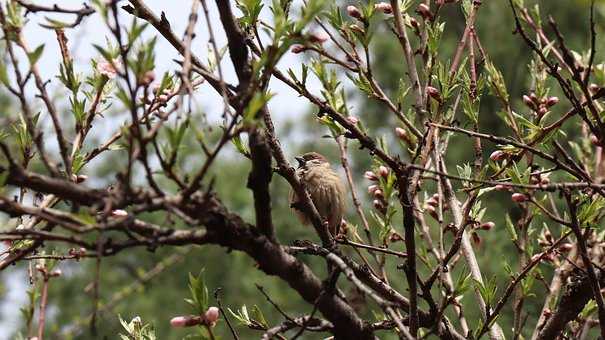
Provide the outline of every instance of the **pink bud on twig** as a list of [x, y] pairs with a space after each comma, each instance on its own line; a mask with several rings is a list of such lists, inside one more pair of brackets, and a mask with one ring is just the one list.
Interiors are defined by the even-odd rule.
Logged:
[[514, 202], [519, 203], [525, 202], [529, 199], [528, 198], [525, 194], [521, 193], [513, 193], [511, 196], [511, 198]]
[[375, 4], [374, 7], [375, 10], [380, 11], [386, 14], [390, 14], [393, 12], [391, 4], [385, 2], [382, 2]]
[[356, 6], [350, 5], [346, 7], [346, 10], [348, 15], [356, 19], [361, 20], [363, 19], [362, 13], [361, 12]]
[[372, 181], [376, 181], [378, 178], [374, 172], [370, 171], [366, 171], [364, 174], [364, 177], [369, 180]]

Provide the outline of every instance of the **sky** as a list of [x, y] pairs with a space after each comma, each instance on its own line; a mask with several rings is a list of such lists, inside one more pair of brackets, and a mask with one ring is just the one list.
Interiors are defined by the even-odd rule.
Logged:
[[[61, 62], [59, 48], [53, 32], [38, 25], [43, 19], [43, 13], [27, 15], [29, 21], [24, 32], [28, 48], [33, 49], [41, 44], [45, 44], [44, 53], [38, 63], [42, 78], [50, 80], [49, 88], [51, 95], [59, 105], [66, 103], [64, 93], [58, 90], [60, 83], [56, 77]], [[69, 47], [75, 62], [76, 71], [85, 75], [91, 72], [90, 59], [101, 59], [91, 44], [105, 45], [106, 37], [111, 35], [99, 15], [90, 16], [76, 29], [66, 29], [66, 35], [69, 40]], [[26, 303], [27, 276], [22, 269], [11, 268], [0, 273], [0, 277], [7, 291], [0, 305], [0, 340], [4, 340], [3, 334], [11, 334], [19, 325], [20, 314], [15, 310]], [[276, 94], [269, 103], [269, 108], [278, 127], [288, 120], [295, 120], [309, 109], [307, 102], [277, 80], [273, 80], [270, 85], [271, 91]], [[190, 11], [190, 1], [148, 0], [144, 2], [158, 14], [164, 10], [173, 30], [181, 36], [186, 28]], [[181, 59], [171, 45], [159, 35], [156, 50], [156, 78], [160, 78], [163, 72], [177, 69], [178, 65], [173, 61]], [[195, 98], [194, 104], [211, 118], [217, 119], [223, 110], [221, 99], [210, 87], [206, 86], [201, 88]], [[193, 52], [205, 60], [207, 55], [208, 37], [205, 18], [200, 11], [196, 32], [196, 38], [193, 43]], [[227, 43], [213, 1], [207, 1], [211, 19], [219, 48]], [[104, 129], [107, 134], [115, 130], [124, 115], [108, 113], [103, 124], [97, 124], [94, 129]], [[280, 62], [278, 66], [283, 70], [290, 68], [299, 69], [303, 60], [300, 55], [289, 53]], [[226, 54], [223, 71], [226, 80], [236, 84], [235, 73]], [[58, 0], [61, 6], [69, 8], [79, 8], [83, 0]], [[124, 23], [130, 23], [131, 17], [124, 12], [119, 19]], [[72, 16], [61, 16], [51, 15], [52, 18], [68, 22]], [[31, 0], [31, 2], [46, 5], [54, 2], [47, 0]], [[154, 36], [153, 28], [147, 28], [146, 37]], [[34, 96], [35, 91], [32, 89], [29, 100], [40, 102]], [[299, 7], [300, 1], [295, 1], [293, 8]], [[51, 121], [48, 117], [44, 117], [47, 123]]]

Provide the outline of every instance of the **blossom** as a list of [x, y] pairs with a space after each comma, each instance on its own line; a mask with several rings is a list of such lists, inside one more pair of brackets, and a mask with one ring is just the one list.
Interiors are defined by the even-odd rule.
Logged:
[[525, 194], [519, 193], [513, 193], [511, 196], [511, 198], [514, 202], [519, 203], [520, 203], [524, 202], [528, 200], [528, 198]]
[[118, 70], [119, 67], [121, 67], [121, 62], [117, 59], [115, 59], [111, 62], [104, 60], [98, 62], [96, 68], [97, 72], [101, 73], [100, 74], [105, 76], [110, 79], [114, 79], [116, 77]]
[[313, 43], [321, 43], [319, 44], [326, 42], [330, 38], [328, 34], [324, 32], [316, 32], [309, 35], [309, 41]]
[[385, 2], [381, 2], [374, 5], [374, 9], [382, 12], [386, 14], [391, 14], [392, 12], [392, 8], [391, 4]]
[[356, 7], [352, 5], [348, 5], [346, 9], [347, 10], [347, 14], [352, 17], [361, 20], [362, 18], [362, 14], [360, 10]]
[[388, 168], [384, 166], [380, 166], [379, 169], [378, 173], [383, 177], [387, 177], [389, 173], [389, 169]]
[[347, 119], [348, 122], [354, 125], [357, 125], [359, 123], [359, 119], [357, 117], [353, 116], [348, 116]]
[[205, 312], [204, 316], [206, 323], [210, 325], [210, 326], [214, 326], [216, 323], [219, 317], [220, 313], [218, 308], [213, 306], [214, 307], [209, 307], [207, 311]]

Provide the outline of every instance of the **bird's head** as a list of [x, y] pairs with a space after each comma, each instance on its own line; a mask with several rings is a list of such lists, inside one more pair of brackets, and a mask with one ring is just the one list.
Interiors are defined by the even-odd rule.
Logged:
[[329, 165], [329, 163], [327, 159], [322, 155], [316, 152], [309, 152], [302, 155], [298, 156], [295, 157], [298, 163], [299, 167], [300, 168], [312, 166], [325, 165]]

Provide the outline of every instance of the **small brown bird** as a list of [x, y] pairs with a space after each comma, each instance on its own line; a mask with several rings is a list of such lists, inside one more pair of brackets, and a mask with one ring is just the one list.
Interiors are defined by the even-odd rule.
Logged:
[[[298, 176], [305, 186], [316, 208], [324, 223], [328, 223], [328, 228], [333, 237], [338, 234], [342, 220], [344, 211], [345, 191], [344, 187], [337, 173], [331, 167], [327, 159], [322, 155], [316, 152], [310, 152], [296, 158], [300, 166], [296, 171]], [[298, 217], [303, 224], [309, 224], [309, 220], [305, 214], [295, 207], [298, 200], [296, 193], [291, 190], [290, 197], [290, 203]]]

